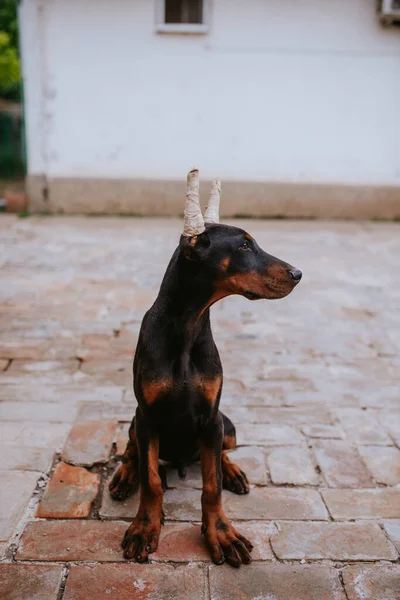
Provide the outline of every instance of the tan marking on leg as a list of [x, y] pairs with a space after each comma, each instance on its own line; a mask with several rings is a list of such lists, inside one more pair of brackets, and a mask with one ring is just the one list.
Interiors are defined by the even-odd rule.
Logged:
[[149, 443], [147, 451], [148, 479], [148, 486], [141, 486], [140, 491], [140, 502], [137, 514], [134, 520], [126, 532], [124, 538], [122, 545], [125, 550], [124, 555], [125, 558], [133, 558], [139, 562], [145, 562], [149, 554], [156, 551], [163, 519], [162, 507], [163, 493], [161, 479], [158, 472], [159, 444], [158, 438], [154, 438]]
[[139, 485], [138, 458], [138, 449], [136, 439], [135, 427], [130, 427], [129, 434], [129, 440], [122, 458], [122, 463], [114, 475], [109, 484], [109, 490], [112, 497], [116, 500], [123, 500], [134, 493], [138, 489]]
[[236, 448], [236, 437], [235, 435], [231, 435], [225, 434], [223, 440], [223, 450], [230, 450]]
[[158, 438], [151, 440], [148, 449], [148, 464], [149, 482], [149, 486], [151, 494], [158, 497], [161, 492], [161, 499], [162, 497], [162, 490], [161, 479], [159, 475], [158, 463], [159, 455], [159, 442]]
[[234, 529], [224, 512], [222, 505], [220, 486], [218, 482], [217, 466], [216, 463], [217, 458], [215, 450], [206, 446], [201, 443], [201, 464], [203, 479], [202, 508], [202, 531], [205, 536], [205, 540], [212, 559], [216, 564], [220, 564], [225, 561], [234, 566], [238, 567], [241, 563], [246, 564], [251, 563], [251, 558], [250, 553], [252, 549], [251, 543]]
[[245, 494], [249, 493], [250, 489], [246, 474], [241, 470], [239, 466], [232, 462], [229, 458], [227, 451], [236, 448], [236, 435], [224, 435], [223, 442], [223, 448], [221, 456], [221, 460], [223, 479], [223, 488], [238, 494]]
[[218, 376], [213, 379], [198, 379], [196, 383], [198, 388], [199, 388], [201, 393], [212, 406], [216, 402], [222, 383], [222, 376]]
[[219, 509], [222, 503], [220, 490], [218, 488], [217, 466], [215, 452], [213, 449], [201, 444], [201, 463], [203, 486], [202, 501], [203, 509], [211, 510], [214, 511]]

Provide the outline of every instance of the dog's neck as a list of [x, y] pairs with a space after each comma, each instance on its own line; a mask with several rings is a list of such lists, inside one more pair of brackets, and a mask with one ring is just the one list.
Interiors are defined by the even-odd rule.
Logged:
[[209, 315], [209, 306], [213, 303], [215, 295], [215, 288], [212, 283], [206, 280], [202, 275], [196, 264], [186, 259], [180, 252], [179, 247], [174, 254], [167, 269], [154, 307], [168, 325], [169, 332], [178, 338], [182, 338], [182, 342], [185, 348], [192, 347], [204, 330], [210, 326]]

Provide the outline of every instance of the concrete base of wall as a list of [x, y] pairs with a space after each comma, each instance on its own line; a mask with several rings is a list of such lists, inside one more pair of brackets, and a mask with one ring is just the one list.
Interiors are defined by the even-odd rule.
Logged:
[[[267, 217], [369, 219], [375, 218], [384, 219], [400, 218], [400, 186], [270, 182], [223, 182], [221, 209], [221, 216], [228, 217], [242, 216]], [[183, 213], [186, 188], [186, 181], [116, 180], [112, 179], [58, 178], [47, 179], [41, 176], [27, 176], [27, 190], [29, 202], [29, 210], [34, 213], [43, 212], [74, 214], [120, 214], [170, 216], [177, 216]], [[201, 181], [202, 205], [206, 206], [210, 181]]]

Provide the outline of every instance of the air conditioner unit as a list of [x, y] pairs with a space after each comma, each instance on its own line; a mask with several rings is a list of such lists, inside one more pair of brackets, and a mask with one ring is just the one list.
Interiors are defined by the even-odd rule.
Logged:
[[380, 6], [380, 10], [379, 12], [381, 20], [384, 25], [390, 25], [394, 23], [400, 23], [400, 0], [381, 0]]

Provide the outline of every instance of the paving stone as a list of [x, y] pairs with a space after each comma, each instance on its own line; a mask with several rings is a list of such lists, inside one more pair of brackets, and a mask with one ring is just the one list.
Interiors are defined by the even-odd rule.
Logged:
[[362, 458], [368, 469], [372, 475], [373, 479], [378, 483], [392, 486], [400, 484], [400, 450], [394, 447], [360, 446], [359, 451]]
[[88, 517], [93, 502], [98, 492], [100, 481], [100, 477], [98, 474], [89, 472], [85, 469], [73, 466], [60, 462], [57, 466], [43, 496], [37, 510], [36, 516], [44, 518], [81, 518]]
[[103, 382], [107, 384], [111, 384], [120, 385], [127, 388], [132, 388], [132, 366], [133, 360], [132, 356], [126, 357], [122, 360], [118, 357], [109, 356], [104, 360], [91, 360], [88, 362], [83, 362], [80, 371], [94, 378], [98, 382]]
[[108, 564], [88, 566], [72, 566], [69, 574], [63, 600], [86, 600], [91, 597], [97, 600], [107, 600], [111, 599], [128, 600], [135, 598], [142, 600], [168, 599], [179, 598], [179, 600], [205, 600], [206, 582], [204, 568], [200, 565], [189, 565], [175, 567], [171, 565], [144, 565], [133, 563], [129, 564]]
[[276, 488], [265, 488], [253, 488], [249, 494], [245, 496], [239, 496], [226, 491], [224, 494], [224, 507], [228, 516], [233, 519], [257, 520], [286, 519], [292, 520], [311, 519], [322, 520], [327, 519], [328, 515], [324, 505], [318, 492], [310, 489]]
[[0, 444], [0, 470], [16, 470], [29, 471], [46, 472], [51, 465], [54, 454], [53, 448], [21, 447], [8, 444]]
[[244, 521], [238, 522], [233, 521], [234, 527], [250, 541], [254, 547], [251, 555], [253, 560], [273, 560], [274, 557], [269, 543], [269, 539], [272, 531], [275, 529], [271, 522]]
[[348, 393], [340, 388], [340, 382], [335, 382], [335, 385], [330, 388], [329, 383], [324, 376], [319, 390], [299, 392], [288, 392], [284, 403], [286, 407], [296, 408], [300, 408], [304, 406], [308, 406], [310, 403], [315, 404], [319, 403], [323, 406], [325, 405], [339, 407], [357, 407], [361, 406], [358, 399], [355, 395]]
[[32, 446], [46, 448], [51, 447], [55, 451], [62, 447], [67, 436], [71, 426], [67, 423], [24, 422], [10, 421], [0, 421], [0, 439], [2, 444], [8, 444], [27, 447]]
[[[265, 458], [263, 448], [252, 446], [244, 446], [229, 452], [229, 457], [231, 461], [237, 464], [247, 475], [250, 484], [261, 485], [266, 485], [267, 481]], [[191, 465], [187, 466], [187, 473], [184, 479], [180, 478], [176, 469], [167, 464], [167, 472], [166, 470], [168, 486], [175, 488], [185, 489], [189, 488], [202, 489], [202, 478], [200, 461]]]
[[33, 373], [38, 373], [36, 374], [52, 372], [51, 373], [57, 372], [56, 373], [59, 378], [61, 373], [72, 373], [78, 371], [78, 362], [75, 358], [67, 361], [33, 361], [13, 360], [7, 371], [11, 374], [20, 373], [18, 374]]
[[106, 562], [123, 561], [123, 552], [121, 546], [121, 541], [129, 523], [118, 521], [72, 520], [68, 521], [60, 520], [47, 521], [41, 520], [29, 522], [26, 527], [21, 538], [16, 556], [17, 560], [56, 561], [95, 561]]
[[81, 402], [78, 411], [77, 421], [98, 420], [118, 420], [116, 421], [131, 423], [136, 410], [137, 403], [130, 402], [125, 404], [119, 403], [110, 404], [89, 402]]
[[201, 490], [203, 485], [202, 478], [201, 466], [200, 462], [197, 462], [187, 466], [186, 471], [186, 478], [180, 478], [178, 474], [177, 469], [168, 464], [166, 466], [167, 485], [172, 488], [183, 489], [187, 489], [191, 488], [194, 489]]
[[400, 519], [398, 520], [392, 519], [394, 520], [390, 520], [384, 521], [384, 527], [390, 539], [400, 553]]
[[[256, 406], [267, 407], [282, 407], [284, 395], [280, 388], [265, 390], [263, 394], [260, 391], [252, 392], [248, 389], [246, 391], [239, 394], [228, 393], [225, 388], [225, 377], [224, 379], [224, 389], [222, 393], [222, 404], [221, 408], [223, 412], [230, 406], [246, 408], [250, 406], [252, 407]], [[223, 361], [224, 369], [224, 373], [230, 372], [226, 366], [226, 361]], [[235, 421], [235, 425], [237, 424], [237, 420], [234, 415], [232, 417]]]
[[2, 561], [4, 560], [6, 555], [7, 543], [3, 542], [1, 542], [0, 545], [0, 561]]
[[240, 467], [246, 474], [250, 484], [261, 485], [266, 485], [267, 481], [267, 470], [264, 452], [262, 448], [254, 446], [243, 446], [228, 453], [229, 459]]
[[1, 596], [2, 600], [56, 600], [62, 577], [62, 566], [41, 565], [1, 564], [0, 565]]
[[117, 421], [96, 421], [88, 420], [75, 423], [70, 432], [64, 447], [62, 454], [63, 460], [75, 464], [85, 466], [90, 466], [96, 463], [102, 463], [107, 462], [111, 449], [117, 424]]
[[334, 418], [329, 410], [322, 403], [317, 404], [307, 405], [296, 408], [282, 407], [264, 407], [256, 406], [252, 407], [240, 406], [227, 406], [223, 408], [223, 412], [235, 423], [273, 423], [291, 425], [307, 425], [310, 423], [328, 424], [333, 422]]
[[342, 439], [346, 436], [343, 431], [338, 425], [320, 424], [313, 424], [311, 425], [306, 425], [302, 427], [302, 431], [305, 436], [312, 438]]
[[[118, 345], [111, 343], [108, 348], [95, 348], [79, 347], [76, 351], [76, 357], [83, 362], [82, 372], [93, 373], [97, 370], [95, 366], [99, 365], [99, 381], [105, 378], [115, 382], [125, 381], [127, 384], [132, 381], [132, 371], [129, 378], [129, 363], [132, 368], [133, 357], [134, 359], [135, 346], [127, 345], [128, 346]], [[110, 369], [110, 361], [118, 365], [114, 372]], [[118, 369], [122, 370], [118, 373]]]
[[[11, 368], [1, 375], [4, 390], [9, 391], [8, 398], [7, 394], [2, 392], [1, 398], [6, 401], [14, 402], [35, 403], [49, 403], [51, 404], [60, 403], [60, 398], [57, 393], [53, 395], [53, 389], [59, 387], [70, 387], [82, 382], [82, 378], [86, 377], [79, 372], [72, 373], [66, 370], [44, 371], [26, 371], [14, 370]], [[26, 390], [32, 388], [23, 397], [20, 394], [12, 395], [12, 389], [20, 390]]]
[[96, 383], [87, 379], [82, 381], [82, 377], [88, 377], [78, 371], [79, 378], [75, 379], [71, 384], [67, 385], [54, 381], [50, 385], [42, 384], [38, 387], [37, 376], [33, 377], [32, 383], [25, 382], [15, 385], [11, 385], [3, 384], [0, 388], [0, 400], [18, 402], [40, 402], [63, 403], [70, 406], [74, 406], [84, 402], [120, 403], [124, 394], [124, 388], [116, 386], [96, 385]]
[[390, 445], [392, 442], [384, 430], [380, 425], [376, 417], [373, 413], [355, 408], [341, 408], [337, 410], [340, 421], [348, 437], [353, 441], [359, 445]]
[[345, 600], [345, 595], [340, 582], [339, 574], [335, 569], [324, 566], [318, 566], [283, 564], [262, 565], [253, 563], [234, 572], [228, 565], [210, 567], [210, 600]]
[[[255, 488], [247, 495], [236, 495], [227, 491], [223, 491], [223, 502], [226, 513], [231, 519], [248, 520], [297, 519], [328, 519], [327, 512], [320, 496], [315, 490], [305, 489], [263, 488]], [[178, 521], [201, 521], [201, 490], [184, 489], [171, 489], [164, 492], [163, 508], [167, 520]], [[100, 512], [101, 516], [113, 518], [134, 518], [140, 501], [138, 493], [122, 502], [117, 502], [112, 499], [107, 491], [105, 491]]]
[[283, 424], [240, 424], [236, 425], [237, 439], [238, 446], [247, 445], [299, 445], [303, 440], [303, 438], [297, 429], [291, 426]]
[[342, 572], [348, 600], [398, 600], [400, 597], [400, 565], [377, 565], [372, 567], [364, 565], [362, 566], [353, 566], [345, 568]]
[[67, 362], [76, 359], [76, 340], [69, 338], [64, 338], [57, 340], [57, 344], [54, 344], [52, 339], [50, 344], [44, 349], [42, 356], [42, 361], [50, 362], [55, 361]]
[[315, 364], [303, 364], [301, 365], [292, 363], [288, 365], [278, 365], [264, 364], [262, 375], [262, 379], [268, 381], [310, 381], [310, 376], [315, 374]]
[[362, 373], [367, 373], [380, 382], [382, 382], [386, 385], [390, 382], [396, 383], [398, 376], [398, 369], [400, 365], [399, 358], [400, 357], [392, 355], [393, 356], [380, 356], [378, 361], [376, 356], [371, 359], [358, 359], [353, 356], [352, 362]]
[[[313, 382], [309, 380], [303, 380], [287, 381], [283, 380], [279, 381], [269, 381], [258, 377], [255, 373], [253, 365], [249, 364], [247, 370], [247, 375], [242, 376], [241, 380], [246, 388], [246, 396], [252, 400], [250, 404], [254, 405], [259, 404], [263, 406], [278, 406], [276, 400], [280, 400], [280, 406], [298, 407], [295, 398], [301, 398], [300, 405], [306, 405], [313, 404], [314, 397], [310, 400], [310, 393], [316, 390]], [[253, 355], [258, 352], [265, 352], [267, 341], [256, 344], [253, 344], [246, 339], [246, 347]], [[226, 343], [228, 348], [237, 347], [237, 342]], [[260, 402], [252, 402], [255, 398]]]
[[[121, 542], [129, 523], [119, 521], [60, 521], [55, 521], [37, 521], [28, 523], [20, 542], [17, 554], [17, 560], [57, 561], [82, 561], [117, 562], [124, 561]], [[190, 523], [166, 523], [161, 531], [160, 543], [157, 552], [151, 556], [152, 560], [179, 562], [211, 561], [200, 530], [200, 525], [194, 525]], [[259, 560], [272, 560], [272, 554], [269, 546], [268, 525], [264, 524], [247, 523], [240, 529], [257, 543], [257, 548], [253, 553]]]
[[7, 368], [9, 364], [9, 360], [7, 359], [0, 359], [0, 372], [4, 371]]
[[7, 541], [11, 535], [31, 497], [36, 485], [39, 474], [34, 472], [10, 471], [2, 471], [0, 474], [0, 541]]
[[353, 523], [343, 523], [303, 522], [277, 522], [277, 532], [271, 536], [271, 543], [274, 551], [279, 559], [329, 559], [345, 561], [370, 561], [383, 559], [390, 560], [397, 560], [398, 554], [388, 540], [378, 524], [369, 522]]
[[[200, 525], [196, 525], [187, 523], [167, 523], [162, 529], [159, 547], [156, 553], [152, 555], [152, 559], [161, 561], [184, 562], [190, 562], [197, 561], [210, 562], [211, 560], [202, 535]], [[269, 536], [271, 529], [270, 524], [259, 522], [242, 522], [238, 523], [234, 523], [235, 528], [243, 535], [252, 542], [254, 548], [252, 552], [252, 556], [253, 560], [273, 560], [273, 555], [269, 545]]]
[[370, 386], [369, 389], [359, 394], [359, 405], [366, 408], [389, 409], [398, 409], [399, 403], [399, 390], [398, 385], [390, 385], [385, 387], [382, 381], [380, 381], [378, 386], [374, 387]]
[[132, 367], [132, 362], [137, 342], [137, 333], [135, 333], [124, 330], [123, 335], [118, 335], [117, 337], [113, 334], [95, 333], [91, 333], [83, 336], [81, 346], [76, 351], [76, 357], [86, 362], [108, 363], [112, 362], [116, 359], [120, 361], [123, 357], [128, 365], [130, 360]]
[[314, 450], [317, 461], [327, 482], [330, 487], [346, 487], [355, 488], [364, 487], [368, 488], [373, 486], [372, 478], [365, 465], [355, 450], [347, 443], [343, 441], [331, 440], [318, 440], [313, 445]]
[[162, 530], [159, 547], [155, 554], [152, 556], [155, 560], [179, 562], [187, 562], [200, 561], [209, 562], [210, 558], [204, 540], [204, 536], [201, 535], [201, 529], [200, 525], [184, 523], [171, 523], [165, 525]]
[[378, 417], [379, 421], [384, 428], [388, 433], [396, 444], [400, 447], [400, 410], [392, 410], [387, 412], [385, 411], [381, 411]]
[[50, 403], [12, 402], [0, 402], [0, 419], [4, 421], [26, 421], [60, 423], [64, 422], [69, 423], [73, 422], [77, 412], [76, 407], [72, 407], [65, 405]]
[[377, 489], [360, 489], [356, 490], [344, 489], [326, 489], [322, 490], [322, 494], [329, 511], [334, 519], [368, 519], [372, 518], [395, 519], [400, 518], [400, 488], [381, 488]]
[[8, 339], [4, 336], [2, 336], [2, 343], [0, 349], [0, 359], [41, 360], [47, 347], [47, 341], [40, 342], [36, 339], [26, 339], [22, 340], [12, 339]]
[[[185, 490], [179, 489], [171, 489], [164, 492], [163, 507], [164, 512], [167, 520], [180, 521], [201, 521], [201, 506], [200, 502], [201, 494], [200, 490], [190, 489]], [[100, 511], [100, 515], [104, 517], [119, 518], [133, 518], [136, 514], [139, 504], [139, 493], [135, 494], [123, 502], [115, 501], [111, 498], [106, 484], [102, 504]]]
[[319, 479], [311, 458], [311, 453], [307, 448], [289, 447], [280, 447], [267, 451], [267, 460], [272, 483], [279, 485], [285, 484], [300, 485], [318, 485]]
[[82, 339], [82, 345], [92, 349], [102, 348], [106, 350], [110, 347], [113, 337], [111, 331], [109, 334], [101, 333], [92, 333], [84, 335]]

